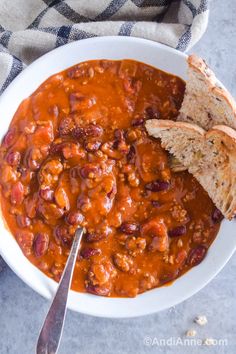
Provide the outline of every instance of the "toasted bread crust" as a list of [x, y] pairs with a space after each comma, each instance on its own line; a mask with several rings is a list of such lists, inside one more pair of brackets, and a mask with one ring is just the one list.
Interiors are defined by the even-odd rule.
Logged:
[[193, 54], [188, 57], [187, 61], [190, 68], [197, 71], [202, 75], [204, 76], [206, 81], [208, 82], [209, 88], [209, 89], [214, 95], [221, 96], [223, 100], [226, 100], [227, 102], [231, 107], [235, 114], [235, 120], [236, 118], [236, 104], [234, 99], [230, 93], [225, 89], [220, 86], [217, 82], [217, 79], [214, 73], [209, 67], [203, 59], [194, 54]]
[[163, 130], [175, 128], [185, 129], [191, 132], [193, 132], [203, 136], [205, 135], [206, 131], [197, 125], [186, 122], [168, 120], [164, 120], [158, 119], [160, 120], [155, 119], [151, 119], [146, 121], [145, 126], [149, 134], [152, 135], [150, 132], [150, 131], [154, 131], [155, 127], [156, 128], [160, 130], [164, 129]]
[[[204, 60], [194, 55], [190, 55], [187, 60], [188, 64], [188, 69], [189, 79], [186, 85], [186, 91], [178, 119], [184, 121], [188, 121], [193, 123], [197, 123], [207, 130], [218, 124], [224, 124], [232, 128], [236, 129], [236, 104], [230, 93], [224, 88], [220, 86], [212, 70], [207, 65]], [[199, 106], [202, 106], [203, 110], [202, 112], [203, 118], [194, 117], [194, 115], [192, 103], [194, 103], [197, 112]], [[198, 111], [197, 116], [201, 115]], [[196, 88], [197, 92], [193, 92]], [[206, 112], [208, 108], [210, 112]], [[207, 90], [207, 96], [205, 95]]]
[[[236, 133], [232, 128], [221, 125], [215, 126], [210, 130], [206, 131], [194, 124], [182, 122], [176, 122], [169, 120], [157, 120], [153, 119], [146, 122], [146, 128], [149, 134], [157, 138], [161, 138], [162, 146], [174, 155], [194, 176], [208, 193], [215, 204], [221, 211], [226, 218], [232, 219], [236, 212], [236, 182]], [[186, 139], [186, 143], [183, 145], [183, 139]]]

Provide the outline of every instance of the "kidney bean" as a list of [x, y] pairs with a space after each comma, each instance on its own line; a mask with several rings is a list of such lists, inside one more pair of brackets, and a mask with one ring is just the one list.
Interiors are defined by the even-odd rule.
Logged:
[[85, 127], [78, 127], [80, 126], [75, 127], [75, 128], [72, 133], [75, 138], [78, 139], [90, 137], [93, 138], [99, 138], [103, 133], [103, 129], [100, 125], [94, 124], [90, 124]]
[[179, 226], [168, 231], [168, 236], [171, 237], [178, 237], [183, 235], [187, 233], [186, 232], [187, 230], [185, 225], [181, 225], [183, 226]]
[[17, 136], [17, 131], [15, 126], [11, 128], [10, 128], [5, 135], [3, 139], [3, 142], [2, 143], [4, 147], [8, 148], [13, 145], [16, 140]]
[[134, 127], [143, 126], [144, 122], [145, 122], [144, 118], [138, 117], [140, 118], [134, 118], [136, 119], [132, 120], [131, 125]]
[[85, 127], [85, 135], [88, 137], [100, 137], [103, 133], [103, 129], [100, 125], [94, 124], [89, 124], [89, 125]]
[[169, 189], [170, 187], [170, 183], [166, 181], [157, 180], [146, 184], [145, 187], [148, 190], [154, 192], [164, 191]]
[[58, 130], [59, 128], [59, 133], [62, 137], [63, 136], [67, 135], [71, 133], [75, 127], [75, 123], [72, 117], [68, 116], [63, 118], [62, 118], [59, 124]]
[[101, 142], [97, 141], [85, 141], [84, 146], [85, 150], [88, 152], [93, 152], [98, 151], [101, 145]]
[[7, 154], [6, 159], [7, 163], [12, 166], [18, 166], [20, 164], [21, 156], [20, 152], [16, 151], [11, 151]]
[[46, 188], [41, 188], [39, 191], [39, 196], [46, 201], [53, 201], [54, 197], [54, 191], [48, 187], [44, 187]]
[[125, 136], [125, 131], [121, 129], [116, 129], [114, 133], [115, 140], [112, 147], [114, 148], [112, 149], [116, 149], [124, 154], [127, 154], [129, 151], [130, 146], [126, 143]]
[[176, 270], [168, 270], [162, 273], [160, 277], [160, 284], [165, 284], [169, 282], [170, 282], [178, 277], [179, 269], [174, 269]]
[[202, 262], [202, 261], [205, 257], [207, 252], [207, 248], [205, 246], [201, 245], [198, 246], [191, 250], [188, 256], [187, 260], [187, 264], [192, 267], [197, 265]]
[[86, 164], [81, 168], [80, 169], [80, 175], [83, 179], [92, 178], [100, 177], [101, 173], [101, 170], [99, 166], [98, 165]]
[[212, 214], [212, 219], [213, 223], [217, 223], [221, 222], [224, 218], [223, 214], [221, 212], [218, 208], [215, 208]]
[[96, 255], [100, 255], [101, 254], [101, 250], [97, 248], [85, 248], [80, 251], [80, 256], [84, 259], [88, 259]]
[[131, 235], [139, 231], [140, 227], [137, 223], [131, 223], [126, 222], [122, 223], [119, 229], [120, 232], [121, 230], [121, 232], [126, 234]]
[[129, 151], [127, 155], [127, 161], [130, 163], [134, 163], [135, 159], [135, 153], [136, 155], [135, 147], [132, 145], [131, 144]]
[[20, 205], [23, 201], [24, 197], [24, 187], [21, 182], [17, 181], [12, 187], [11, 192], [11, 203], [16, 205]]
[[84, 239], [85, 241], [90, 243], [91, 242], [97, 242], [105, 238], [106, 237], [105, 234], [101, 233], [90, 233], [88, 232], [84, 234]]
[[62, 225], [58, 225], [55, 229], [54, 231], [54, 235], [57, 242], [57, 243], [61, 243], [64, 246], [70, 248], [72, 243], [72, 238], [69, 232], [69, 230], [66, 226]]
[[119, 141], [124, 140], [125, 140], [125, 135], [124, 130], [120, 129], [115, 129], [114, 134], [115, 140]]
[[37, 233], [35, 236], [35, 238], [33, 244], [34, 254], [35, 252], [36, 257], [40, 257], [46, 254], [47, 250], [48, 250], [49, 242], [49, 238], [48, 234], [44, 233]]
[[78, 225], [82, 223], [84, 219], [84, 216], [78, 211], [72, 211], [67, 215], [66, 220], [70, 225]]
[[106, 287], [97, 285], [87, 284], [86, 285], [86, 291], [89, 293], [100, 296], [108, 296], [110, 292], [110, 289]]
[[157, 108], [150, 106], [146, 108], [145, 111], [148, 119], [160, 119], [160, 113], [157, 109]]
[[24, 215], [17, 215], [16, 219], [17, 221], [17, 223], [20, 228], [24, 228], [30, 226], [31, 223], [30, 218]]
[[56, 190], [54, 195], [55, 199], [56, 202], [59, 207], [65, 211], [68, 211], [70, 208], [70, 202], [67, 194], [64, 188], [62, 187], [58, 187]]
[[85, 129], [81, 127], [76, 126], [73, 130], [72, 133], [72, 134], [74, 138], [79, 140], [80, 139], [85, 137]]
[[53, 142], [50, 147], [50, 153], [51, 155], [55, 154], [59, 154], [61, 153], [63, 148], [65, 145], [65, 143], [63, 142], [56, 142], [58, 143]]

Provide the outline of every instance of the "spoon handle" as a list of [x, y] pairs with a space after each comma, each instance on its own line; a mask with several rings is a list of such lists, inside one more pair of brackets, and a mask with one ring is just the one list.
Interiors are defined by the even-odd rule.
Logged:
[[56, 293], [53, 300], [49, 310], [42, 328], [38, 339], [36, 353], [39, 354], [56, 354], [58, 349], [63, 329], [66, 311], [68, 295], [71, 283], [74, 267], [83, 233], [83, 228], [78, 228], [75, 233], [74, 239], [70, 253]]

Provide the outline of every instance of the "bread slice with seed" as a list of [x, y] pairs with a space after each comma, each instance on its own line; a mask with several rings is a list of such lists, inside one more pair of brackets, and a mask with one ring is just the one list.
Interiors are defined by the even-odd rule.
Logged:
[[179, 116], [178, 116], [177, 120], [196, 124], [207, 130], [211, 129], [214, 125], [222, 124], [230, 127], [236, 129], [236, 103], [228, 91], [224, 88], [220, 87], [214, 74], [209, 68], [203, 60], [195, 55], [190, 55], [188, 58], [188, 79], [186, 83], [186, 88], [184, 97]]
[[169, 120], [159, 120], [153, 119], [146, 122], [146, 128], [149, 134], [156, 138], [160, 138], [162, 146], [177, 158], [199, 182], [208, 193], [213, 202], [226, 218], [230, 219], [236, 214], [236, 133], [232, 128], [221, 125], [214, 126], [208, 132], [197, 125], [184, 122], [176, 122]]

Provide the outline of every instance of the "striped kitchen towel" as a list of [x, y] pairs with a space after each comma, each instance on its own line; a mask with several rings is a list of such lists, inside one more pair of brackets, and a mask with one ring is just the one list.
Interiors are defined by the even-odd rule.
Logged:
[[208, 6], [209, 0], [64, 0], [1, 0], [0, 19], [0, 92], [4, 90], [18, 73], [27, 65], [40, 56], [56, 47], [63, 45], [69, 42], [95, 36], [115, 35], [140, 37], [160, 42], [183, 51], [187, 50], [197, 42], [205, 31], [208, 20]]

